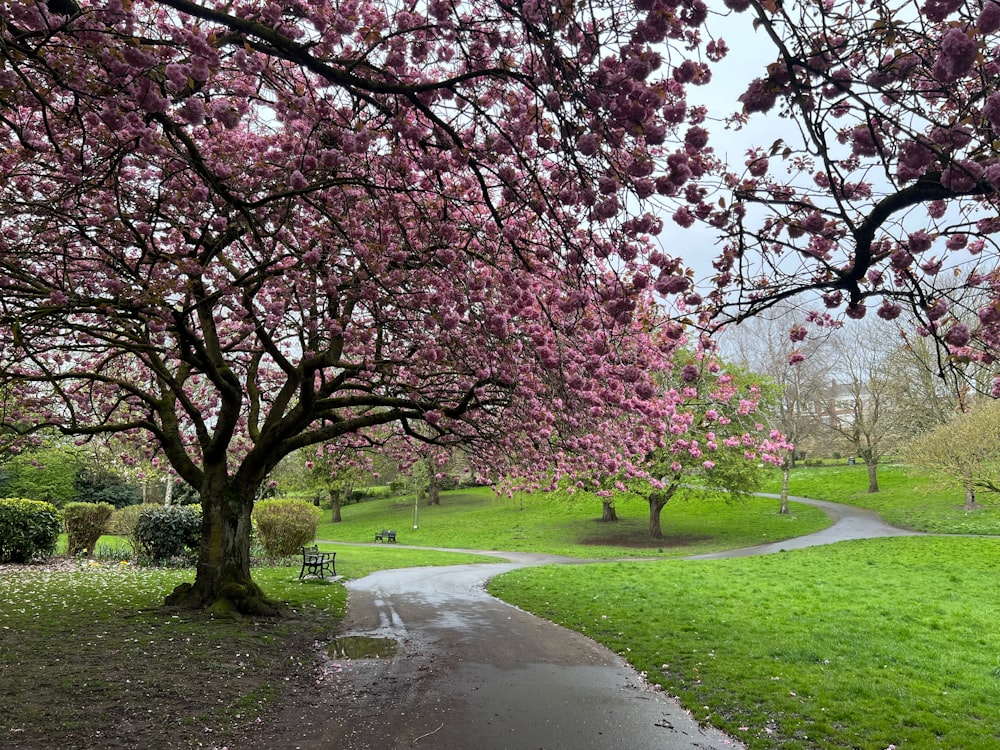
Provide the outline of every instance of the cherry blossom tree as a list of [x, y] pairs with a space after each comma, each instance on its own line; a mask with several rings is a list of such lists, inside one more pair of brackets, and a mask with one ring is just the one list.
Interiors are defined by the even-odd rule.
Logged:
[[722, 363], [714, 355], [698, 349], [692, 357], [678, 351], [674, 369], [668, 373], [665, 386], [671, 399], [683, 404], [675, 413], [663, 444], [647, 456], [646, 470], [650, 479], [629, 482], [628, 489], [645, 497], [649, 505], [649, 531], [652, 538], [663, 539], [660, 517], [666, 504], [679, 493], [724, 493], [733, 498], [747, 495], [755, 489], [759, 480], [758, 464], [782, 465], [784, 458], [794, 447], [779, 430], [770, 429], [761, 421], [776, 394], [766, 392], [748, 373]]
[[3, 421], [21, 433], [52, 427], [84, 440], [110, 435], [134, 436], [132, 461], [157, 455], [200, 494], [205, 517], [196, 578], [167, 597], [172, 604], [256, 613], [280, 611], [253, 582], [248, 565], [253, 498], [282, 457], [300, 449], [387, 429], [426, 443], [467, 445], [477, 467], [547, 481], [576, 470], [617, 472], [661, 443], [664, 428], [685, 406], [653, 382], [683, 338], [682, 326], [667, 323], [655, 296], [695, 300], [684, 264], [651, 244], [662, 223], [645, 205], [650, 198], [698, 200], [692, 182], [714, 167], [701, 108], [687, 106], [687, 87], [706, 82], [725, 45], [699, 37], [708, 11], [701, 0], [555, 3], [485, 0], [421, 3], [182, 0], [0, 0], [0, 392], [8, 396]]
[[[741, 110], [728, 121], [736, 129], [754, 117], [786, 118], [780, 140], [749, 149], [744, 162], [721, 173], [729, 197], [708, 219], [726, 235], [725, 252], [715, 261], [715, 288], [705, 315], [716, 322], [744, 318], [784, 300], [803, 299], [815, 308], [807, 320], [824, 324], [832, 314], [857, 319], [871, 313], [892, 321], [905, 312], [915, 317], [919, 334], [933, 339], [942, 348], [941, 370], [973, 360], [992, 365], [1000, 343], [1000, 277], [996, 236], [1000, 163], [995, 144], [1000, 131], [1000, 93], [996, 86], [1000, 69], [1000, 5], [994, 0], [904, 0], [894, 3], [836, 0], [822, 3], [768, 0], [724, 0], [757, 44], [772, 45], [775, 56], [740, 96]], [[993, 396], [1000, 395], [1000, 380], [992, 380]]]

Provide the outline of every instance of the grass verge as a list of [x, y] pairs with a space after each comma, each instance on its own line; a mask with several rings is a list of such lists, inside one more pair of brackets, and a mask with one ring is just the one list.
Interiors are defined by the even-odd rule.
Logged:
[[711, 561], [603, 564], [584, 568], [552, 566], [516, 571], [492, 581], [491, 592], [532, 612], [579, 631], [623, 655], [652, 681], [678, 697], [699, 718], [734, 734], [751, 748], [793, 750], [927, 748], [983, 750], [1000, 746], [1000, 635], [995, 626], [998, 614], [994, 584], [1000, 564], [1000, 541], [975, 539], [897, 538], [845, 543], [754, 558]]

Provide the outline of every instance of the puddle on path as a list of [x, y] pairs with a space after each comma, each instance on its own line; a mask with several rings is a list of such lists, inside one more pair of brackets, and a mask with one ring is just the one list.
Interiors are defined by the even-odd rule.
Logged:
[[356, 659], [367, 658], [391, 658], [399, 652], [399, 644], [395, 639], [380, 637], [358, 636], [345, 636], [334, 639], [329, 645], [327, 651], [330, 656], [336, 658]]

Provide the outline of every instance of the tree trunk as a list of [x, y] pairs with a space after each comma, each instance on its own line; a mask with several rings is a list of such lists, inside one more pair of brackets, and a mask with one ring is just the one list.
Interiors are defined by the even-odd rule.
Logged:
[[662, 539], [663, 537], [660, 520], [662, 510], [669, 498], [663, 493], [652, 493], [649, 498], [649, 526], [650, 534], [653, 539]]
[[213, 613], [273, 616], [283, 614], [280, 603], [268, 599], [250, 576], [251, 515], [253, 506], [254, 488], [242, 493], [237, 492], [227, 483], [222, 487], [212, 487], [207, 480], [200, 490], [203, 513], [202, 522], [202, 535], [194, 583], [182, 583], [165, 600], [166, 605], [206, 610]]
[[965, 497], [964, 510], [969, 511], [977, 509], [979, 507], [977, 501], [975, 489], [974, 487], [969, 486], [965, 488]]
[[613, 501], [609, 500], [602, 500], [603, 508], [601, 522], [615, 522], [619, 521]]
[[788, 496], [791, 466], [791, 459], [787, 457], [782, 465], [782, 475], [780, 497], [780, 507], [779, 514], [789, 514]]
[[873, 460], [866, 462], [869, 482], [868, 493], [878, 493], [879, 489], [877, 473], [877, 461]]
[[427, 504], [430, 506], [440, 506], [440, 492], [441, 482], [439, 477], [432, 471], [429, 477], [427, 499]]
[[328, 489], [332, 507], [332, 511], [331, 522], [338, 523], [342, 522], [341, 509], [341, 493], [340, 489]]

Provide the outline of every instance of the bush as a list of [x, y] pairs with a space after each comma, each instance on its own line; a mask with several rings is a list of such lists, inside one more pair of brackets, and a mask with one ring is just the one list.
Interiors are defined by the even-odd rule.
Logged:
[[141, 497], [137, 487], [111, 471], [99, 468], [81, 469], [75, 478], [74, 485], [77, 491], [76, 501], [87, 503], [108, 503], [117, 508], [140, 503]]
[[321, 513], [319, 508], [306, 501], [289, 498], [262, 501], [255, 506], [253, 516], [258, 535], [268, 557], [277, 558], [290, 556], [299, 552], [299, 548], [312, 542], [315, 538]]
[[0, 499], [0, 563], [8, 562], [21, 563], [29, 562], [36, 557], [44, 557], [53, 555], [62, 525], [58, 509], [50, 503], [20, 498]]
[[392, 481], [389, 486], [389, 490], [392, 495], [400, 495], [404, 493], [406, 488], [406, 483], [402, 480], [398, 479]]
[[134, 534], [135, 539], [142, 552], [153, 562], [161, 562], [173, 558], [193, 555], [200, 542], [201, 530], [201, 516], [199, 511], [191, 506], [157, 506], [143, 510], [139, 515]]
[[63, 523], [68, 537], [67, 554], [76, 555], [81, 553], [90, 554], [101, 535], [108, 531], [112, 515], [114, 511], [114, 506], [108, 503], [73, 502], [66, 504], [63, 508]]

